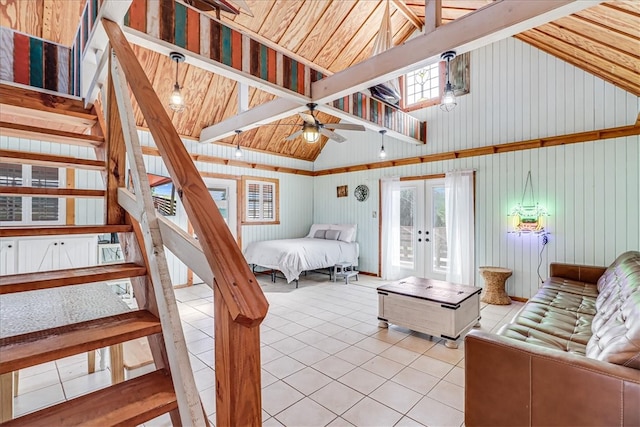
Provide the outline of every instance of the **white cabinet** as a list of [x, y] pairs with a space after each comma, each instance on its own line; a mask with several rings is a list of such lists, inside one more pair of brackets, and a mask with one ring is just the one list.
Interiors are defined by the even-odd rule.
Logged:
[[84, 267], [96, 264], [97, 252], [97, 236], [56, 236], [49, 238], [22, 238], [17, 240], [17, 272], [22, 273], [55, 270]]
[[16, 273], [16, 241], [13, 239], [0, 239], [0, 275], [8, 275]]

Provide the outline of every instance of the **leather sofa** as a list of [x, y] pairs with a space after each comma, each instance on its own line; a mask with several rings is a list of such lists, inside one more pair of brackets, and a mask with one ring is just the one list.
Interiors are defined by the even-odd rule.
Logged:
[[554, 263], [550, 264], [550, 276], [511, 321], [494, 334], [478, 330], [471, 331], [465, 338], [465, 426], [530, 426], [537, 425], [590, 426], [640, 426], [640, 252], [632, 251], [620, 255], [608, 268]]

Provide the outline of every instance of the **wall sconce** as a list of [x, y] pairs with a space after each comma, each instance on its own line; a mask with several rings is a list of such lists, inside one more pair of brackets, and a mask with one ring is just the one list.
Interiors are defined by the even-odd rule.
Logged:
[[236, 130], [234, 131], [236, 134], [236, 143], [237, 141], [236, 149], [234, 154], [236, 158], [239, 158], [243, 156], [243, 153], [240, 147], [239, 138], [239, 136], [242, 131], [243, 130]]
[[379, 153], [379, 158], [382, 159], [386, 158], [387, 155], [384, 148], [384, 136], [387, 131], [386, 129], [383, 129], [378, 132], [381, 134], [381, 147]]
[[[547, 234], [544, 228], [543, 219], [544, 217], [549, 215], [545, 208], [536, 203], [534, 197], [533, 185], [531, 181], [531, 173], [529, 170], [521, 202], [516, 205], [509, 214], [513, 220], [511, 233], [518, 233], [518, 235], [530, 233], [535, 234]], [[531, 200], [530, 204], [525, 205], [524, 200], [528, 186], [531, 186]]]
[[173, 90], [170, 96], [169, 101], [169, 106], [172, 110], [176, 112], [183, 112], [186, 106], [183, 97], [181, 93], [181, 88], [178, 82], [178, 64], [185, 61], [185, 56], [178, 52], [171, 52], [169, 56], [172, 60], [176, 62], [176, 79]]
[[455, 58], [457, 52], [453, 51], [447, 51], [442, 54], [441, 57], [442, 60], [446, 61], [446, 82], [443, 94], [441, 101], [440, 108], [444, 111], [449, 112], [453, 110], [457, 105], [453, 87], [450, 81], [450, 61]]
[[302, 135], [305, 140], [309, 143], [313, 143], [317, 142], [320, 136], [320, 134], [317, 126], [316, 125], [312, 125], [305, 122], [304, 124], [303, 122], [303, 131]]

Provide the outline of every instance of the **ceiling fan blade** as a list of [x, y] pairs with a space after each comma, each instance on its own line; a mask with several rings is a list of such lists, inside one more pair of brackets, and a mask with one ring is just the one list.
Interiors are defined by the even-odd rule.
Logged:
[[319, 132], [327, 137], [340, 143], [341, 143], [347, 140], [345, 138], [338, 134], [322, 127], [319, 130]]
[[316, 121], [314, 117], [310, 114], [298, 112], [299, 116], [307, 123], [312, 125], [316, 125]]
[[340, 129], [344, 130], [361, 131], [365, 131], [365, 127], [362, 125], [355, 124], [337, 123], [328, 123], [323, 125], [325, 128], [332, 129]]
[[286, 138], [285, 137], [285, 141], [289, 141], [294, 139], [301, 135], [303, 132], [303, 130], [298, 130], [300, 131], [297, 131]]

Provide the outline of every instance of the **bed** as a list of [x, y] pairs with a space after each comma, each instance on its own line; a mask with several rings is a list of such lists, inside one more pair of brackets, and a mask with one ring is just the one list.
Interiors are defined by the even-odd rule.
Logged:
[[253, 265], [254, 269], [258, 267], [281, 272], [289, 283], [298, 280], [302, 272], [327, 268], [331, 268], [339, 262], [351, 262], [355, 267], [358, 263], [359, 247], [355, 240], [357, 228], [355, 224], [313, 224], [311, 228], [309, 234], [302, 238], [262, 241], [250, 243], [244, 251], [244, 255], [248, 263]]

